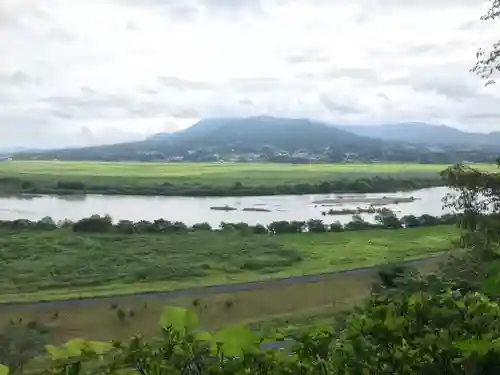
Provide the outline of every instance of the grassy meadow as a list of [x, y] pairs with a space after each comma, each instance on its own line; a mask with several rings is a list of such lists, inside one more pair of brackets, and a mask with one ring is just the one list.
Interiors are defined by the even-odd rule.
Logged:
[[[308, 183], [315, 183], [343, 178], [351, 179], [364, 177], [387, 176], [410, 178], [425, 178], [434, 177], [448, 165], [426, 164], [316, 164], [305, 165], [260, 163], [144, 163], [70, 162], [46, 161], [6, 161], [0, 163], [0, 178], [21, 178], [41, 183], [45, 182], [50, 183], [59, 180], [81, 182], [87, 184], [108, 184], [145, 185], [158, 183], [219, 185], [228, 186], [240, 181], [245, 186]], [[481, 164], [476, 167], [486, 170], [493, 170], [495, 165]]]
[[2, 233], [0, 237], [0, 262], [3, 266], [0, 275], [0, 302], [32, 301], [128, 294], [147, 291], [160, 291], [207, 285], [232, 283], [343, 270], [375, 265], [391, 260], [413, 259], [453, 249], [458, 233], [454, 226], [435, 226], [397, 230], [375, 230], [335, 233], [309, 233], [272, 236], [268, 235], [243, 235], [238, 233], [196, 232], [185, 234], [77, 234], [68, 229], [61, 229], [53, 231], [28, 231], [12, 233]]

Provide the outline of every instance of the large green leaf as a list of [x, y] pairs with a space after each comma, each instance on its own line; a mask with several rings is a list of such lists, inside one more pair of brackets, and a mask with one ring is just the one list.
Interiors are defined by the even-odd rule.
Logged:
[[51, 356], [54, 360], [66, 359], [72, 357], [76, 357], [82, 354], [82, 352], [85, 348], [91, 350], [97, 354], [102, 354], [106, 352], [112, 348], [112, 345], [108, 343], [95, 341], [87, 341], [81, 338], [77, 338], [69, 341], [61, 347], [57, 347], [52, 345], [46, 345], [46, 350]]
[[209, 332], [203, 331], [202, 332], [198, 332], [195, 337], [196, 337], [197, 340], [202, 341], [210, 341], [212, 340], [212, 336]]
[[198, 324], [198, 319], [195, 313], [183, 308], [179, 307], [167, 307], [163, 312], [160, 318], [160, 323], [162, 327], [166, 328], [171, 327], [175, 331], [181, 333], [191, 330], [196, 328]]
[[87, 343], [84, 339], [79, 338], [75, 338], [67, 342], [64, 346], [68, 355], [68, 357], [76, 357], [80, 355], [81, 355], [83, 349], [86, 347]]
[[45, 348], [47, 352], [51, 357], [54, 360], [68, 359], [68, 355], [67, 350], [63, 349], [65, 348], [58, 347], [51, 345], [46, 345]]
[[7, 366], [0, 364], [0, 375], [8, 375], [9, 373], [9, 368]]
[[212, 350], [214, 352], [220, 347], [221, 354], [225, 356], [238, 356], [244, 353], [258, 348], [259, 340], [253, 332], [247, 328], [235, 326], [236, 327], [228, 327], [217, 332], [213, 335]]
[[113, 345], [109, 343], [105, 342], [93, 341], [87, 341], [86, 343], [88, 348], [97, 354], [103, 354], [112, 349]]
[[474, 354], [484, 356], [485, 354], [496, 346], [494, 341], [490, 339], [486, 338], [478, 339], [480, 338], [473, 338], [456, 344], [456, 346], [465, 356], [469, 356]]

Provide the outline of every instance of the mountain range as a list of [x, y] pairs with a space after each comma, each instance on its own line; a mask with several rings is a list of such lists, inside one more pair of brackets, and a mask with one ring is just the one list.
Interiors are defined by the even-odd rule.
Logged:
[[[318, 137], [329, 141], [331, 137], [339, 137], [343, 140], [355, 141], [354, 135], [387, 141], [397, 141], [415, 144], [424, 144], [438, 146], [463, 146], [500, 145], [500, 131], [485, 133], [466, 132], [446, 125], [437, 125], [421, 122], [407, 122], [391, 124], [371, 125], [355, 125], [329, 124], [298, 118], [293, 119], [264, 116], [244, 118], [214, 118], [202, 120], [184, 130], [172, 133], [160, 133], [148, 138], [148, 140], [161, 141], [191, 141], [198, 140], [206, 144], [219, 138], [228, 138], [232, 141], [239, 141], [244, 137], [250, 137], [266, 143], [273, 143], [271, 139], [260, 139], [264, 137], [279, 136], [278, 144], [285, 138], [306, 136], [307, 139], [300, 139], [306, 144], [308, 139]], [[331, 129], [341, 130], [341, 133]]]
[[444, 125], [435, 125], [422, 122], [407, 122], [403, 123], [377, 125], [371, 126], [349, 125], [331, 125], [337, 128], [362, 136], [382, 139], [388, 141], [399, 141], [432, 145], [496, 145], [500, 146], [500, 131], [485, 133], [464, 132], [456, 128]]
[[[305, 118], [282, 118], [267, 116], [243, 118], [216, 118], [204, 119], [185, 129], [177, 132], [156, 134], [140, 141], [109, 145], [46, 151], [26, 152], [15, 155], [15, 158], [31, 158], [71, 160], [188, 160], [201, 161], [218, 160], [222, 156], [250, 154], [269, 155], [275, 156], [282, 154], [292, 155], [299, 154], [328, 161], [343, 160], [350, 154], [356, 154], [360, 160], [391, 160], [427, 162], [428, 153], [449, 153], [449, 158], [441, 161], [469, 158], [476, 160], [490, 160], [500, 144], [500, 132], [484, 133], [468, 133], [449, 126], [415, 122], [367, 126], [332, 124], [323, 123]], [[457, 156], [457, 152], [469, 151], [467, 155]], [[409, 149], [413, 155], [408, 157]]]

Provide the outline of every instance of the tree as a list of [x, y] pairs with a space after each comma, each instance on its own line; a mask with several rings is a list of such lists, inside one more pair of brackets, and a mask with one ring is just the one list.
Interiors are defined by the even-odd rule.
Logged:
[[[500, 41], [497, 41], [493, 46], [487, 49], [479, 49], [476, 55], [477, 59], [476, 65], [470, 70], [486, 80], [486, 85], [494, 83], [493, 75], [500, 70]], [[487, 13], [481, 17], [481, 20], [493, 20], [500, 16], [500, 0], [490, 0], [491, 5]]]
[[387, 208], [383, 208], [376, 214], [375, 219], [375, 221], [383, 226], [383, 227], [393, 229], [398, 229], [402, 227], [401, 221], [397, 218], [396, 214], [391, 210]]
[[21, 372], [26, 364], [35, 357], [44, 351], [45, 339], [45, 332], [44, 328], [33, 322], [27, 324], [11, 322], [0, 334], [0, 363], [8, 367], [11, 374]]
[[444, 205], [459, 213], [458, 218], [458, 224], [463, 233], [462, 238], [462, 245], [470, 247], [474, 247], [481, 250], [490, 256], [494, 255], [494, 247], [500, 243], [500, 173], [496, 172], [490, 173], [481, 171], [470, 166], [460, 165], [455, 165], [442, 172], [442, 176], [447, 180], [448, 185], [454, 190], [444, 198]]
[[379, 375], [386, 374], [496, 374], [500, 369], [500, 348], [493, 337], [497, 338], [500, 334], [500, 312], [498, 305], [479, 293], [465, 293], [455, 290], [450, 290], [440, 293], [421, 292], [411, 295], [407, 294], [395, 295], [390, 298], [382, 297], [374, 297], [357, 313], [352, 314], [347, 320], [347, 327], [341, 331], [337, 340], [333, 367], [338, 375], [363, 374]]

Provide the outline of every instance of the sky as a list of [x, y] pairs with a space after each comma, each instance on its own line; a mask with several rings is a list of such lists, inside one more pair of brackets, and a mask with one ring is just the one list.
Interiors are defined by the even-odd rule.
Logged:
[[500, 131], [500, 84], [484, 87], [484, 82], [468, 70], [474, 65], [477, 48], [489, 46], [500, 38], [497, 21], [480, 21], [490, 4], [485, 0], [98, 0], [0, 0], [0, 148], [81, 146], [137, 140], [158, 132], [180, 130], [205, 117], [267, 115], [289, 117], [305, 117], [330, 123], [349, 124], [373, 124], [418, 121], [454, 126], [467, 131]]

